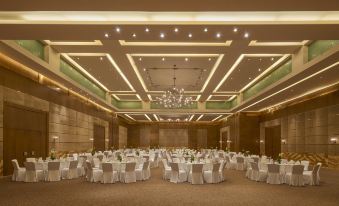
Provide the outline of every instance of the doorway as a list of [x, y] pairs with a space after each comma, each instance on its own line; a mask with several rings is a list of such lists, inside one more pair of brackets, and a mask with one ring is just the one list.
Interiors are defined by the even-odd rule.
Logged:
[[105, 127], [103, 126], [98, 125], [94, 124], [94, 128], [93, 132], [94, 132], [93, 136], [94, 140], [93, 145], [96, 151], [105, 151]]
[[20, 166], [23, 166], [23, 163], [28, 157], [39, 158], [39, 157], [46, 158], [47, 154], [48, 142], [47, 138], [48, 131], [47, 126], [48, 120], [48, 116], [47, 112], [42, 111], [17, 105], [11, 103], [5, 102], [4, 107], [4, 175], [12, 174], [13, 170], [11, 159], [17, 159]]
[[274, 159], [276, 159], [281, 151], [281, 126], [279, 125], [271, 127], [266, 127], [265, 130], [265, 152], [266, 156], [271, 157]]

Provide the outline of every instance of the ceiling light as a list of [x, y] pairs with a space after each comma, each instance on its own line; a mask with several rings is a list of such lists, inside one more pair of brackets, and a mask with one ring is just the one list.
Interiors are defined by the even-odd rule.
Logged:
[[188, 58], [185, 58], [185, 61], [188, 61]]
[[189, 38], [192, 38], [192, 34], [190, 32], [188, 35]]
[[103, 59], [103, 57], [100, 57], [101, 62]]
[[238, 28], [234, 27], [236, 28], [233, 28], [233, 32], [236, 32], [234, 33], [238, 32]]
[[109, 34], [107, 33], [105, 33], [105, 37], [108, 38], [109, 36]]
[[165, 61], [165, 58], [163, 56], [162, 61]]
[[259, 68], [258, 70], [260, 73], [261, 69], [261, 68]]
[[150, 31], [149, 28], [145, 28], [145, 32], [149, 32]]
[[249, 80], [251, 80], [251, 77], [249, 77]]
[[121, 32], [119, 31], [121, 31], [119, 27], [116, 27], [115, 31], [119, 33]]
[[136, 35], [135, 32], [134, 34], [133, 32], [132, 37], [134, 37], [135, 39]]
[[208, 61], [211, 61], [211, 58], [209, 58]]
[[143, 71], [146, 71], [146, 68], [144, 68]]
[[244, 33], [244, 38], [248, 38], [249, 37], [249, 33], [247, 32]]
[[165, 36], [165, 34], [164, 33], [160, 33], [160, 38], [164, 38]]
[[142, 58], [140, 56], [139, 61], [142, 61]]
[[219, 34], [218, 32], [216, 35], [217, 38], [220, 38], [221, 36], [220, 32]]
[[180, 29], [176, 28], [175, 27], [174, 32], [178, 32], [179, 30]]
[[208, 28], [204, 28], [204, 32], [208, 32]]
[[272, 56], [271, 61], [274, 61], [274, 57], [273, 58]]

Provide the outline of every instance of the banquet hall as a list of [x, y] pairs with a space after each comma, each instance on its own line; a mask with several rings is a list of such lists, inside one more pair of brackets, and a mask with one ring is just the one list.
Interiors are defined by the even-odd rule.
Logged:
[[185, 0], [160, 1], [152, 0], [41, 1], [10, 0], [0, 4], [0, 206], [81, 205], [237, 205], [299, 205], [339, 206], [339, 3], [335, 0], [314, 1], [310, 0], [286, 1], [212, 0], [207, 1]]

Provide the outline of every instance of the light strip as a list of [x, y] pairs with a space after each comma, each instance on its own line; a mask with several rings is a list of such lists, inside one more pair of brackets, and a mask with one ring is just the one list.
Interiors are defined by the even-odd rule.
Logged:
[[147, 53], [134, 53], [129, 55], [133, 57], [135, 56], [138, 57], [216, 57], [221, 56], [218, 54], [201, 54], [183, 53], [174, 54], [154, 53], [153, 54]]
[[276, 67], [288, 58], [289, 58], [290, 55], [287, 54], [283, 56], [278, 60], [274, 63], [268, 68], [254, 79], [249, 83], [243, 87], [240, 91], [241, 92], [245, 91], [246, 89], [250, 87], [260, 79], [265, 76], [265, 75], [269, 73], [274, 69], [276, 69]]
[[159, 120], [156, 114], [153, 114], [153, 116], [158, 122]]
[[220, 24], [224, 25], [249, 24], [306, 24], [337, 24], [339, 21], [339, 15], [338, 11], [278, 11], [241, 11], [201, 12], [157, 12], [135, 11], [16, 11], [14, 12], [0, 12], [1, 19], [0, 23], [5, 24], [89, 24], [104, 24], [108, 25], [117, 24], [126, 24], [130, 25], [139, 24], [161, 24], [165, 25], [186, 24], [194, 24], [198, 25], [203, 24]]
[[204, 92], [204, 91], [208, 84], [214, 74], [216, 70], [219, 66], [224, 56], [224, 54], [220, 54], [210, 73], [203, 86], [200, 92]]
[[121, 100], [117, 95], [113, 94], [112, 95], [113, 97], [119, 101]]
[[152, 121], [148, 115], [146, 114], [144, 114], [146, 118], [150, 121]]
[[107, 57], [110, 62], [118, 72], [128, 85], [133, 92], [135, 92], [134, 88], [133, 87], [126, 77], [123, 73], [120, 68], [113, 59], [110, 54], [106, 54]]
[[286, 90], [287, 90], [292, 87], [309, 79], [327, 70], [331, 69], [331, 68], [336, 66], [339, 65], [339, 62], [337, 62], [321, 70], [306, 77], [305, 78], [298, 81], [278, 91], [261, 99], [238, 111], [239, 112], [240, 112], [248, 108], [261, 102]]
[[191, 121], [194, 117], [196, 115], [191, 115], [191, 118], [190, 116], [189, 121]]
[[292, 101], [303, 97], [311, 94], [316, 93], [322, 90], [329, 88], [338, 84], [339, 82], [338, 82], [328, 85], [315, 89], [303, 94], [296, 97], [291, 98], [287, 100], [280, 102], [272, 106], [267, 107], [260, 110], [259, 111], [261, 112], [268, 109], [273, 108], [278, 106]]
[[[212, 94], [210, 95], [209, 96], [206, 101], [210, 101], [208, 100], [213, 101], [231, 101], [229, 100], [235, 96], [237, 95], [222, 95], [216, 94]], [[222, 100], [212, 100], [210, 99], [214, 96], [218, 97], [216, 96], [223, 97], [230, 97], [228, 99]]]
[[79, 70], [93, 81], [107, 92], [108, 91], [107, 87], [106, 87], [94, 77], [82, 67], [70, 57], [65, 53], [61, 53], [62, 56], [73, 65], [79, 69]]
[[152, 96], [149, 94], [147, 94], [147, 95], [151, 102], [152, 100], [153, 102]]
[[218, 116], [211, 121], [215, 121], [221, 117], [223, 116], [221, 115]]
[[201, 95], [197, 95], [196, 101], [200, 101], [199, 100], [201, 97]]
[[219, 42], [130, 42], [123, 40], [119, 40], [120, 45], [125, 46], [230, 46], [232, 42], [233, 41]]
[[137, 97], [141, 102], [142, 100], [139, 94], [136, 94]]
[[127, 58], [128, 58], [129, 62], [137, 76], [145, 92], [148, 92], [148, 90], [144, 81], [143, 82], [143, 78], [142, 78], [140, 73], [131, 55], [130, 54], [126, 54]]
[[196, 121], [198, 121], [205, 115], [201, 114]]
[[76, 42], [71, 42], [65, 41], [63, 42], [59, 41], [61, 42], [56, 42], [48, 40], [44, 40], [45, 43], [49, 45], [102, 45], [102, 42], [100, 40], [96, 40], [89, 42], [80, 42], [82, 41]]
[[301, 46], [305, 45], [310, 41], [308, 40], [304, 40], [300, 42], [259, 42], [256, 40], [252, 40], [249, 44], [249, 46]]
[[137, 121], [129, 115], [127, 114], [123, 114], [134, 121]]

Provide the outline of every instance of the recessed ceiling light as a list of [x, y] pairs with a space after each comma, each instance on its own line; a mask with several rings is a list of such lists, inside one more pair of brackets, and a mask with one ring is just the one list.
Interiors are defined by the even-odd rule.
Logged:
[[188, 61], [188, 58], [185, 58], [185, 61]]
[[103, 57], [100, 57], [101, 62], [103, 59]]
[[142, 58], [140, 56], [139, 61], [142, 61]]
[[107, 33], [105, 33], [105, 37], [108, 38], [109, 36], [109, 34]]
[[274, 61], [274, 57], [273, 58], [272, 56], [271, 61]]
[[251, 77], [249, 77], [249, 80], [251, 80]]
[[174, 32], [178, 32], [179, 30], [180, 29], [176, 28], [175, 27]]
[[209, 58], [208, 61], [211, 61], [211, 58]]
[[260, 61], [262, 61], [261, 57], [259, 60]]
[[149, 28], [145, 28], [145, 32], [149, 32], [150, 31]]
[[143, 71], [146, 71], [146, 68], [144, 68]]
[[116, 27], [115, 31], [119, 33], [121, 31], [119, 27]]
[[233, 28], [233, 32], [236, 32], [234, 33], [238, 32], [238, 28], [234, 27], [236, 28]]
[[136, 35], [135, 32], [134, 34], [133, 32], [132, 37], [134, 37], [135, 39]]
[[189, 38], [192, 38], [193, 35], [190, 33], [188, 35]]
[[165, 61], [165, 58], [163, 56], [162, 61]]
[[249, 37], [249, 33], [247, 32], [244, 33], [244, 38], [248, 38]]
[[260, 73], [261, 69], [261, 68], [259, 68], [258, 70]]
[[218, 32], [216, 35], [217, 38], [220, 38], [221, 36], [220, 32], [219, 34]]
[[164, 33], [160, 33], [160, 38], [164, 38], [165, 36], [165, 34]]
[[208, 28], [204, 28], [204, 32], [208, 32]]

